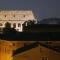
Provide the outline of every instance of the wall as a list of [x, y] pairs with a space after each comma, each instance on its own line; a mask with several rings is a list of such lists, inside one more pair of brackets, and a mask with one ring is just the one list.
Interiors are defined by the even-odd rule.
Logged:
[[53, 50], [46, 48], [42, 46], [39, 46], [37, 47], [24, 52], [14, 56], [13, 60], [60, 60], [60, 53], [58, 53]]

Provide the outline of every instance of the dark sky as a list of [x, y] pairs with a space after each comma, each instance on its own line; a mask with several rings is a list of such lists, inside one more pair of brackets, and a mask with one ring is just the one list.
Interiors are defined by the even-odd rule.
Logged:
[[35, 14], [40, 20], [47, 17], [47, 18], [54, 17], [60, 18], [60, 0], [0, 0], [0, 9], [5, 9], [3, 8], [10, 9], [15, 9], [26, 10], [30, 10], [34, 11]]

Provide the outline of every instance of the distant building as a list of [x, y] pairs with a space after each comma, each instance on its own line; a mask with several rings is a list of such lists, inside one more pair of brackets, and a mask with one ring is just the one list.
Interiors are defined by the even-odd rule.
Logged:
[[4, 26], [5, 28], [5, 25], [8, 21], [11, 25], [11, 27], [15, 28], [17, 31], [22, 32], [23, 27], [22, 26], [24, 22], [29, 20], [33, 21], [37, 21], [32, 11], [23, 10], [19, 11], [21, 10], [4, 10], [0, 11], [0, 32]]

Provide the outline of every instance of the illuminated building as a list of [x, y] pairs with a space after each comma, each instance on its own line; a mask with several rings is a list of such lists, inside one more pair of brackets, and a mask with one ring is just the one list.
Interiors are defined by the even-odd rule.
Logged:
[[22, 26], [24, 22], [29, 20], [37, 22], [37, 20], [34, 15], [33, 11], [28, 11], [30, 10], [26, 11], [28, 10], [20, 10], [22, 11], [18, 10], [1, 10], [0, 13], [0, 29], [1, 31], [4, 26], [5, 28], [5, 24], [8, 22], [12, 25], [10, 26], [14, 28], [18, 31], [21, 32], [23, 28]]

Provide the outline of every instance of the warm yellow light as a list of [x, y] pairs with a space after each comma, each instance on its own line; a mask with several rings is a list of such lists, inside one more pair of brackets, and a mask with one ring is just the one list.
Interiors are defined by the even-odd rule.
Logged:
[[0, 59], [1, 60], [12, 60], [14, 58], [9, 54], [3, 54], [5, 53], [1, 54]]

